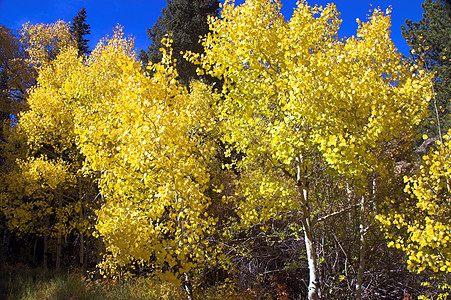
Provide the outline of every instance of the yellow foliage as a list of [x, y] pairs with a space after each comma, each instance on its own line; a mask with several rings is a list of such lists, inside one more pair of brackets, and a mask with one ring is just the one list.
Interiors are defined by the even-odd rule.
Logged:
[[31, 147], [36, 149], [45, 145], [52, 145], [55, 154], [60, 155], [68, 149], [75, 146], [76, 138], [74, 131], [74, 123], [73, 119], [74, 101], [66, 92], [64, 88], [68, 81], [74, 74], [78, 74], [78, 70], [82, 67], [82, 62], [77, 56], [77, 52], [75, 48], [69, 48], [68, 50], [58, 55], [53, 62], [41, 68], [37, 79], [38, 85], [29, 91], [28, 103], [29, 109], [20, 115], [20, 121], [17, 129], [27, 136], [27, 142]]
[[[417, 272], [431, 272], [443, 282], [449, 282], [451, 271], [451, 192], [451, 131], [443, 137], [443, 145], [440, 141], [436, 141], [436, 148], [422, 158], [419, 168], [415, 174], [404, 178], [406, 184], [405, 191], [409, 197], [406, 201], [407, 205], [403, 205], [399, 211], [377, 216], [385, 230], [387, 238], [391, 241], [388, 245], [404, 251], [408, 258], [407, 262], [410, 269]], [[393, 222], [401, 232], [390, 230]]]
[[117, 29], [113, 37], [98, 44], [84, 65], [72, 73], [63, 88], [68, 99], [76, 99], [76, 108], [74, 113], [75, 127], [79, 146], [86, 159], [85, 168], [102, 173], [99, 183], [105, 201], [97, 213], [97, 229], [104, 239], [111, 258], [104, 262], [111, 269], [111, 262], [121, 265], [134, 261], [145, 263], [151, 261], [157, 269], [164, 271], [160, 274], [164, 279], [174, 280], [197, 264], [202, 263], [210, 249], [209, 243], [201, 243], [211, 231], [215, 220], [206, 213], [211, 199], [205, 194], [210, 178], [207, 166], [213, 154], [213, 145], [206, 139], [199, 139], [200, 135], [211, 131], [214, 124], [210, 104], [217, 100], [203, 83], [193, 83], [191, 94], [177, 82], [177, 76], [171, 57], [170, 39], [164, 39], [163, 62], [149, 67], [155, 70], [153, 77], [146, 76], [132, 50], [133, 46], [131, 41], [123, 37], [121, 29]]
[[[297, 204], [293, 198], [298, 193], [296, 183], [286, 181], [287, 176], [294, 179], [299, 170], [306, 176], [314, 171], [313, 165], [324, 159], [328, 165], [349, 178], [365, 181], [365, 175], [372, 173], [386, 174], [389, 161], [383, 154], [393, 140], [406, 138], [424, 116], [431, 95], [430, 80], [427, 74], [420, 72], [397, 51], [390, 38], [390, 15], [376, 9], [367, 22], [359, 22], [356, 38], [339, 39], [337, 34], [341, 21], [334, 5], [309, 7], [305, 1], [300, 1], [290, 20], [286, 21], [280, 12], [280, 1], [255, 0], [236, 7], [233, 1], [225, 1], [220, 19], [210, 19], [211, 33], [202, 39], [205, 55], [186, 54], [187, 58], [200, 65], [204, 73], [224, 79], [222, 99], [217, 107], [220, 117], [224, 140], [246, 155], [238, 166], [245, 175], [240, 180], [240, 195], [247, 199], [240, 208], [244, 220], [266, 220], [280, 211], [292, 210]], [[300, 160], [303, 165], [297, 172]]]
[[[4, 181], [8, 183], [6, 192], [2, 196], [2, 200], [0, 204], [4, 213], [8, 216], [9, 220], [8, 225], [19, 232], [26, 233], [51, 234], [56, 235], [59, 229], [71, 231], [67, 226], [66, 220], [69, 212], [67, 210], [59, 210], [57, 206], [58, 193], [61, 193], [65, 185], [74, 184], [74, 179], [69, 170], [68, 164], [61, 160], [49, 160], [45, 155], [38, 158], [28, 158], [24, 160], [17, 159], [17, 168], [5, 176]], [[54, 226], [52, 233], [50, 228], [45, 227], [45, 219], [52, 215], [59, 215], [58, 223]]]
[[54, 59], [61, 52], [70, 47], [76, 47], [76, 41], [71, 37], [69, 24], [59, 19], [57, 22], [49, 24], [37, 24], [25, 23], [20, 31], [21, 37], [23, 42], [26, 46], [26, 50], [29, 57], [28, 63], [37, 68], [44, 66]]
[[[78, 194], [80, 189], [75, 189], [75, 185], [82, 189], [80, 184], [89, 180], [81, 179], [81, 173], [76, 174], [81, 167], [82, 156], [76, 146], [76, 136], [74, 132], [74, 105], [73, 98], [69, 97], [65, 91], [66, 82], [82, 67], [82, 61], [78, 57], [66, 23], [60, 21], [52, 24], [25, 25], [21, 33], [30, 59], [28, 63], [37, 69], [36, 85], [28, 90], [27, 110], [19, 114], [17, 124], [5, 132], [7, 142], [3, 146], [4, 153], [8, 161], [9, 173], [3, 178], [7, 191], [2, 205], [6, 206], [10, 226], [21, 232], [34, 232], [50, 234], [66, 234], [75, 228], [80, 232], [86, 231], [88, 221], [84, 218], [82, 210], [86, 208], [86, 201], [83, 206]], [[51, 216], [55, 216], [50, 222]]]
[[35, 78], [35, 71], [26, 64], [26, 54], [22, 46], [18, 37], [13, 33], [12, 29], [8, 29], [4, 25], [0, 25], [0, 71], [2, 74], [2, 80], [4, 80], [7, 88], [0, 93], [0, 110], [4, 116], [6, 115], [13, 114], [17, 117], [17, 114], [24, 106], [26, 91], [34, 82]]

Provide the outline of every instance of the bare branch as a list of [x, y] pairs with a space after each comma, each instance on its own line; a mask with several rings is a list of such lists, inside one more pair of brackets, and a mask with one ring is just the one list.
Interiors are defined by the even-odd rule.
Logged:
[[350, 210], [359, 206], [361, 205], [359, 204], [355, 204], [351, 206], [343, 209], [341, 210], [330, 214], [317, 219], [318, 220], [314, 220], [314, 224], [318, 222], [324, 221], [331, 217], [336, 216]]

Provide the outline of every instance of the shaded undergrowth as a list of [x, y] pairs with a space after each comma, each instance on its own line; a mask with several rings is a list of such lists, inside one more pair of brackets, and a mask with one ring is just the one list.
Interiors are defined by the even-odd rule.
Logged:
[[[56, 274], [49, 272], [44, 272], [40, 269], [32, 269], [23, 265], [18, 265], [14, 267], [6, 266], [2, 266], [0, 270], [0, 299], [13, 300], [30, 300], [34, 299], [51, 300], [95, 300], [99, 299], [116, 300], [143, 300], [162, 299], [171, 300], [186, 299], [186, 296], [181, 288], [174, 284], [141, 277], [127, 280], [98, 279], [96, 280], [85, 277], [74, 271], [61, 274]], [[222, 296], [226, 296], [223, 288], [213, 287], [208, 290], [203, 289], [199, 292], [203, 294], [198, 296], [202, 299], [222, 299]]]

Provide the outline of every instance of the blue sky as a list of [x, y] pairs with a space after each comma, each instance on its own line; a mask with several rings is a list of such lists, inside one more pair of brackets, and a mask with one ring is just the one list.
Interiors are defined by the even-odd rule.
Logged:
[[[166, 6], [166, 0], [0, 0], [0, 24], [5, 25], [10, 28], [20, 28], [22, 24], [28, 21], [32, 23], [50, 23], [59, 19], [70, 21], [84, 5], [87, 11], [87, 23], [91, 25], [91, 35], [87, 37], [90, 41], [89, 45], [92, 50], [99, 40], [108, 35], [112, 35], [112, 29], [118, 24], [122, 25], [126, 34], [134, 36], [136, 49], [147, 49], [151, 42], [147, 39], [146, 29], [152, 26], [160, 14], [162, 8]], [[340, 36], [350, 36], [356, 33], [357, 26], [356, 17], [365, 20], [370, 9], [378, 7], [384, 10], [391, 5], [392, 9], [392, 38], [397, 48], [408, 56], [408, 47], [401, 34], [401, 26], [407, 18], [417, 22], [422, 16], [421, 0], [336, 0], [335, 3], [343, 21], [340, 32]], [[297, 0], [281, 0], [283, 7], [282, 12], [288, 20], [296, 4]], [[325, 5], [332, 1], [320, 0], [308, 0], [309, 5]], [[238, 0], [237, 3], [241, 3], [245, 0]]]

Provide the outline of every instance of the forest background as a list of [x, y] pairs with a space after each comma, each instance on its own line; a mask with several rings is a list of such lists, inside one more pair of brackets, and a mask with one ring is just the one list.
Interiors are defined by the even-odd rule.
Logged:
[[[291, 17], [283, 18], [279, 1], [257, 0], [236, 4], [232, 2], [171, 0], [148, 32], [152, 45], [136, 54], [132, 39], [117, 25], [112, 37], [101, 40], [92, 51], [87, 41], [91, 30], [84, 7], [70, 22], [58, 21], [48, 24], [25, 23], [18, 34], [1, 25], [1, 59], [2, 157], [1, 224], [2, 294], [9, 298], [157, 298], [166, 297], [226, 299], [230, 298], [285, 299], [368, 299], [399, 298], [447, 299], [451, 269], [450, 136], [450, 65], [451, 7], [449, 1], [425, 1], [423, 18], [417, 23], [407, 20], [401, 31], [409, 46], [411, 58], [399, 53], [391, 38], [391, 11], [373, 9], [364, 21], [357, 20], [357, 34], [347, 38], [337, 34], [342, 21], [335, 5], [312, 7], [300, 1]], [[24, 291], [22, 281], [26, 279], [31, 289]], [[117, 295], [117, 284], [128, 295]]]

